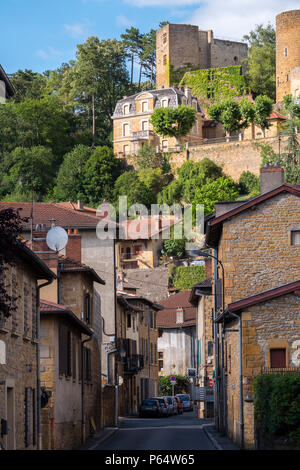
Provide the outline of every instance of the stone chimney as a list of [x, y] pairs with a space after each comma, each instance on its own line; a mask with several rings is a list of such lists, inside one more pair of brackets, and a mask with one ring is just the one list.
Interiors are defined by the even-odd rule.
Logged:
[[77, 206], [79, 211], [80, 210], [84, 210], [84, 205], [83, 201], [79, 200], [78, 201]]
[[187, 104], [190, 105], [191, 103], [191, 96], [192, 96], [191, 92], [191, 88], [187, 86], [184, 86], [184, 93], [187, 99]]
[[185, 318], [183, 317], [185, 317], [184, 313], [184, 309], [182, 307], [178, 307], [176, 310], [176, 322], [177, 324], [184, 323]]
[[78, 231], [78, 229], [68, 229], [68, 242], [66, 246], [66, 256], [69, 258], [81, 263], [81, 237]]
[[42, 259], [49, 268], [56, 268], [57, 266], [58, 254], [51, 250], [48, 246], [46, 242], [47, 231], [44, 224], [37, 224], [36, 229], [33, 233], [32, 244], [32, 249], [38, 257]]
[[277, 162], [273, 167], [267, 164], [260, 170], [260, 193], [262, 194], [270, 191], [280, 186], [284, 183], [284, 171]]

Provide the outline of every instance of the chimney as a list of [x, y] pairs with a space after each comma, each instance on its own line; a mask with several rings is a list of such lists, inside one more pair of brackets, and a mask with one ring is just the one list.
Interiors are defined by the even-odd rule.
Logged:
[[124, 276], [123, 272], [118, 272], [117, 275], [117, 290], [119, 291], [123, 291], [124, 287], [123, 283], [124, 281]]
[[78, 205], [78, 210], [84, 210], [84, 205], [83, 201], [79, 200], [78, 199], [77, 207]]
[[[33, 233], [32, 244], [32, 249], [38, 257], [42, 259], [49, 268], [53, 268], [57, 267], [58, 254], [51, 250], [48, 246], [46, 242], [47, 231], [42, 229], [45, 229], [45, 224], [37, 224], [36, 229]], [[51, 255], [48, 253], [51, 251]]]
[[68, 242], [66, 246], [66, 256], [69, 258], [81, 263], [81, 237], [78, 231], [78, 229], [68, 229]]
[[262, 194], [270, 191], [280, 186], [284, 183], [284, 171], [277, 162], [273, 167], [267, 163], [260, 171], [260, 193]]
[[190, 105], [191, 103], [191, 88], [187, 86], [184, 86], [184, 93], [187, 99], [187, 104]]
[[178, 307], [176, 310], [176, 322], [177, 324], [182, 323], [184, 323], [185, 318], [183, 317], [185, 317], [184, 313], [184, 309], [182, 307]]
[[205, 258], [205, 277], [207, 278], [211, 278], [212, 276], [212, 258], [208, 257], [210, 258]]

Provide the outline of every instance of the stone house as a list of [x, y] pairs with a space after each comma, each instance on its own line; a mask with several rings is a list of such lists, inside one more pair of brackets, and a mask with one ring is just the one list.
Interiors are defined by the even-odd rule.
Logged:
[[137, 414], [142, 400], [158, 394], [158, 376], [157, 341], [158, 337], [157, 322], [157, 313], [161, 308], [161, 306], [143, 297], [126, 292], [118, 291], [118, 319], [117, 323], [118, 339], [118, 374], [122, 379], [122, 384], [119, 390], [119, 414], [124, 415]]
[[163, 137], [154, 133], [152, 124], [150, 122], [151, 116], [156, 109], [164, 107], [177, 107], [181, 105], [191, 106], [195, 108], [196, 112], [196, 122], [189, 134], [187, 136], [180, 139], [181, 144], [191, 141], [200, 143], [202, 138], [202, 120], [204, 116], [199, 105], [197, 98], [191, 95], [191, 91], [187, 86], [182, 89], [174, 88], [168, 88], [145, 91], [122, 99], [117, 102], [113, 117], [113, 135], [114, 151], [117, 157], [124, 158], [129, 157], [136, 154], [143, 144], [147, 142], [150, 146], [155, 148], [159, 151], [167, 152], [172, 148], [178, 147], [178, 140], [174, 137]]
[[50, 251], [45, 242], [47, 232], [33, 232], [33, 250], [40, 255], [56, 274], [57, 280], [48, 288], [44, 289], [41, 307], [41, 383], [45, 396], [49, 396], [42, 410], [43, 428], [43, 448], [49, 450], [70, 449], [78, 447], [84, 441], [92, 429], [99, 430], [101, 426], [101, 359], [98, 338], [94, 336], [95, 322], [94, 318], [99, 313], [94, 311], [94, 282], [104, 286], [105, 282], [97, 274], [95, 270], [81, 262], [81, 236], [76, 233], [69, 233], [66, 255], [60, 255]]
[[196, 326], [196, 309], [189, 301], [191, 290], [183, 290], [178, 293], [170, 295], [167, 299], [161, 301], [160, 304], [163, 308], [158, 314], [158, 355], [159, 375], [165, 376], [176, 374], [186, 376], [188, 368], [197, 368], [197, 349]]
[[39, 378], [39, 356], [40, 352], [39, 339], [40, 333], [38, 299], [46, 284], [53, 282], [55, 275], [26, 245], [20, 242], [15, 254], [15, 262], [8, 266], [4, 273], [8, 294], [16, 298], [15, 303], [16, 309], [12, 311], [11, 316], [6, 319], [0, 317], [0, 410], [1, 426], [0, 443], [6, 450], [34, 450], [40, 448], [40, 410], [38, 404]]
[[[213, 254], [223, 265], [225, 276], [223, 280], [219, 276], [216, 261], [213, 265], [214, 319], [219, 321], [219, 340], [215, 339], [215, 365], [216, 381], [215, 388], [217, 399], [216, 419], [219, 427], [224, 428], [234, 441], [247, 448], [254, 446], [253, 433], [253, 407], [250, 390], [245, 396], [243, 392], [243, 385], [251, 387], [253, 376], [272, 364], [273, 359], [286, 367], [293, 365], [292, 352], [297, 347], [295, 335], [299, 335], [298, 328], [297, 298], [294, 294], [293, 285], [300, 276], [299, 237], [300, 229], [300, 190], [298, 186], [284, 183], [284, 176], [282, 168], [276, 166], [261, 168], [261, 194], [249, 200], [216, 204], [215, 213], [206, 219], [206, 245], [212, 249]], [[222, 281], [224, 286], [224, 312], [218, 299], [221, 294]], [[228, 374], [228, 364], [230, 360], [235, 371], [230, 378]], [[233, 316], [239, 320], [238, 325], [228, 327], [228, 321], [233, 321]], [[233, 375], [239, 367], [239, 382]], [[239, 356], [236, 355], [237, 345], [239, 340]], [[256, 300], [254, 304], [248, 304], [251, 298]], [[274, 313], [274, 309], [278, 309], [278, 315]], [[234, 335], [236, 344], [232, 345]], [[284, 353], [286, 357], [285, 365], [283, 359]], [[294, 332], [288, 325], [293, 325]], [[277, 324], [274, 328], [274, 318]]]

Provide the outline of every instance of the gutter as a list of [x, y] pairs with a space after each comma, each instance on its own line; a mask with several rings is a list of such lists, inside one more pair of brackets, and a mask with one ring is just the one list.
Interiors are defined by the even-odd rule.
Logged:
[[84, 392], [85, 386], [85, 359], [84, 348], [84, 344], [92, 340], [94, 336], [94, 331], [92, 335], [92, 336], [85, 340], [81, 342], [81, 353], [82, 367], [81, 388], [81, 394], [82, 414], [82, 443], [86, 442], [85, 441], [85, 430], [86, 420], [85, 413], [84, 400], [85, 396]]

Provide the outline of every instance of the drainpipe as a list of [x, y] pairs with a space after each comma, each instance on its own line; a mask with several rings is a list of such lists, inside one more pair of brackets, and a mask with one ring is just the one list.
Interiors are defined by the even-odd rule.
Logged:
[[85, 427], [86, 423], [85, 410], [84, 402], [85, 396], [85, 359], [84, 344], [92, 340], [93, 339], [94, 333], [87, 339], [82, 341], [81, 344], [81, 353], [82, 367], [81, 388], [81, 394], [82, 414], [82, 443], [86, 442], [85, 441]]
[[42, 441], [41, 420], [41, 395], [40, 362], [40, 289], [51, 284], [55, 280], [53, 278], [42, 285], [37, 286], [37, 416], [38, 438], [38, 450], [42, 450]]
[[242, 364], [242, 321], [241, 316], [238, 315], [230, 312], [230, 314], [239, 320], [239, 370], [240, 392], [240, 415], [241, 437], [241, 447], [243, 450], [244, 446], [244, 420], [243, 399], [243, 385]]
[[[214, 392], [215, 408], [217, 405], [217, 415], [218, 419], [216, 423], [218, 431], [220, 428], [220, 395], [219, 372], [219, 327], [217, 323], [214, 323], [214, 332], [215, 354], [215, 372], [216, 386]], [[214, 249], [214, 289], [215, 291], [216, 281], [218, 277], [218, 264], [217, 257], [218, 259], [218, 254], [216, 249]], [[216, 290], [214, 293], [214, 321], [216, 318]]]

